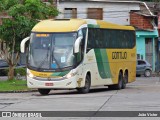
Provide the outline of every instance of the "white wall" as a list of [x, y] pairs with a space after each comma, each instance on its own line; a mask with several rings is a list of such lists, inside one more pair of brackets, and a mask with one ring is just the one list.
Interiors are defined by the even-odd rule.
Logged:
[[125, 25], [129, 25], [130, 23], [130, 13], [129, 15], [130, 10], [140, 10], [139, 4], [137, 3], [126, 3], [104, 2], [60, 2], [57, 7], [61, 13], [57, 18], [64, 18], [64, 8], [77, 8], [77, 18], [87, 18], [87, 8], [103, 8], [103, 20], [105, 20], [114, 23]]

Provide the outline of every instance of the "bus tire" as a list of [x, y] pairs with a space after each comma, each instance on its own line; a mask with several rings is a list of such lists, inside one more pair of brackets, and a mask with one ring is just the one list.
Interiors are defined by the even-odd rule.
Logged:
[[90, 91], [91, 81], [90, 76], [88, 74], [85, 79], [85, 86], [82, 88], [77, 88], [77, 91], [80, 93], [85, 94], [89, 92]]
[[123, 78], [122, 89], [125, 89], [126, 87], [126, 85], [128, 81], [128, 73], [126, 71]]
[[123, 80], [123, 76], [121, 72], [119, 74], [118, 80], [118, 84], [113, 85], [109, 85], [108, 88], [112, 90], [118, 90], [122, 89]]
[[50, 89], [38, 89], [39, 93], [42, 95], [48, 95], [48, 94], [50, 91]]

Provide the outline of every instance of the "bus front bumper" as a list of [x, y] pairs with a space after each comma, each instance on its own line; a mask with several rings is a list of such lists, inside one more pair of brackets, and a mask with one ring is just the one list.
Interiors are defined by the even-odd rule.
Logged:
[[78, 80], [76, 76], [72, 77], [68, 79], [49, 81], [50, 80], [44, 81], [32, 78], [27, 76], [27, 84], [28, 88], [39, 88], [54, 89], [70, 89], [80, 87], [82, 87], [82, 83], [81, 85], [82, 79], [80, 79]]

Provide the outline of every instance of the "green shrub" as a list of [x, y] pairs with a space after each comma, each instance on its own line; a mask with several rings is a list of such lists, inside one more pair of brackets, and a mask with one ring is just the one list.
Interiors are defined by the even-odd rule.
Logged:
[[[26, 76], [26, 68], [15, 68], [14, 73], [15, 76], [18, 74], [22, 76]], [[4, 69], [0, 70], [0, 76], [8, 76], [9, 69], [7, 68], [8, 69]]]
[[15, 71], [15, 75], [20, 74], [18, 75], [25, 76], [26, 76], [26, 68], [16, 68]]

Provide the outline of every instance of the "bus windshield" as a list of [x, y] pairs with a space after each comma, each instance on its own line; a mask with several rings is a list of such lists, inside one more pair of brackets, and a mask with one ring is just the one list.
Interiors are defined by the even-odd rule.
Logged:
[[73, 53], [73, 46], [77, 37], [77, 33], [75, 32], [71, 32], [73, 33], [54, 33], [50, 34], [42, 33], [31, 33], [30, 45], [28, 57], [28, 66], [33, 69], [43, 71], [62, 70], [60, 69], [71, 67], [75, 65], [75, 57]]

